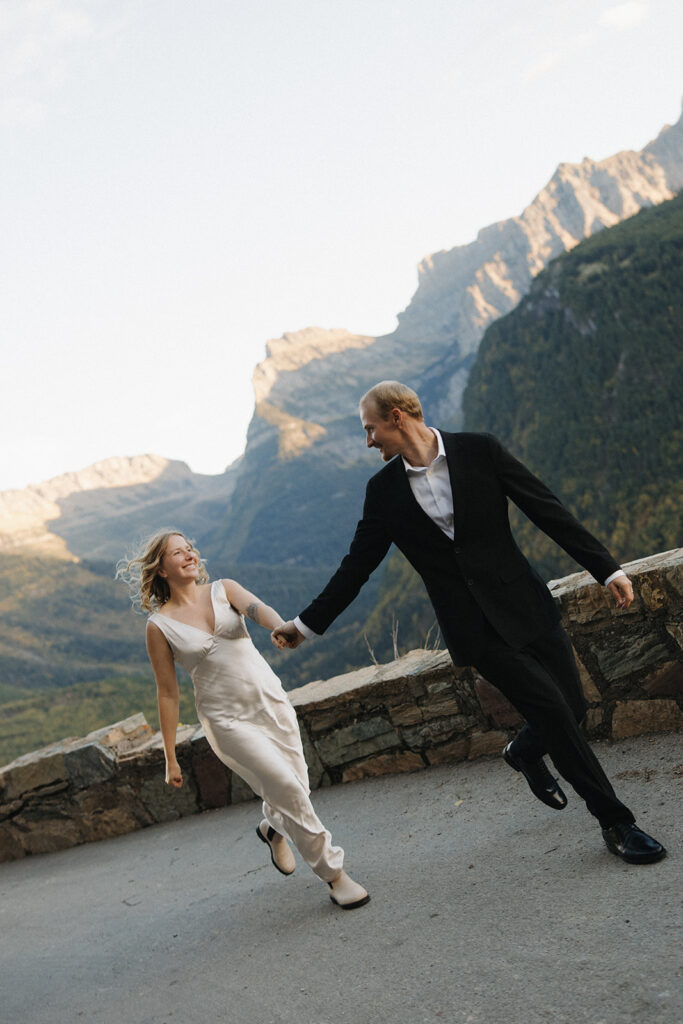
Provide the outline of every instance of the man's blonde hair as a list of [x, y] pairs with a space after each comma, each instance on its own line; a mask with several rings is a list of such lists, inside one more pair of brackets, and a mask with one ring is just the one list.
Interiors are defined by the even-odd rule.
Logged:
[[382, 419], [387, 419], [394, 408], [401, 410], [409, 416], [422, 421], [423, 415], [421, 404], [418, 395], [409, 387], [397, 381], [388, 380], [379, 382], [367, 391], [360, 400], [359, 407], [370, 401], [374, 402], [377, 409]]

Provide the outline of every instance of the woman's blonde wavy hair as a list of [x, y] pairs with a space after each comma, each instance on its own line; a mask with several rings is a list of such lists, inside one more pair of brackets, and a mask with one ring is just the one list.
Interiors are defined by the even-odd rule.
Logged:
[[166, 580], [159, 575], [159, 570], [169, 537], [179, 534], [190, 544], [199, 561], [199, 572], [196, 583], [203, 584], [209, 582], [209, 576], [199, 551], [191, 540], [180, 530], [169, 528], [155, 533], [139, 543], [136, 549], [130, 557], [122, 559], [117, 563], [115, 578], [123, 580], [128, 586], [133, 606], [143, 612], [152, 613], [164, 605], [170, 599], [170, 589]]

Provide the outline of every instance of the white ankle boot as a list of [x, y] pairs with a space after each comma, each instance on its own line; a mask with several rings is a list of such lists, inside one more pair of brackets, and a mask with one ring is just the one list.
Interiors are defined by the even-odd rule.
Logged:
[[286, 876], [293, 873], [295, 869], [295, 859], [293, 853], [288, 844], [286, 838], [274, 830], [264, 818], [256, 829], [257, 836], [270, 847], [271, 860], [276, 869]]
[[339, 875], [334, 881], [328, 883], [330, 890], [330, 898], [332, 902], [344, 909], [353, 909], [364, 905], [370, 900], [370, 896], [362, 886], [354, 881], [343, 871]]

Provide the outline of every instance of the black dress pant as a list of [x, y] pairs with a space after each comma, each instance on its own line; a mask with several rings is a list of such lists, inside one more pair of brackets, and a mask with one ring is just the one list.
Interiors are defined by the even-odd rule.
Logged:
[[536, 761], [547, 753], [560, 774], [585, 801], [589, 811], [606, 827], [619, 822], [634, 822], [634, 817], [630, 810], [618, 800], [611, 785], [579, 726], [585, 715], [587, 707], [569, 638], [559, 623], [519, 651], [513, 649], [486, 623], [484, 652], [474, 660], [474, 666], [487, 680], [499, 689], [523, 716], [527, 723], [512, 743], [512, 750], [515, 756], [529, 762]]

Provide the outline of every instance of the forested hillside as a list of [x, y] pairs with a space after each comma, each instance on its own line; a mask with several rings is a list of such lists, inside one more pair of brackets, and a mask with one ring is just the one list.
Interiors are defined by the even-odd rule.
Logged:
[[[529, 294], [511, 314], [492, 325], [485, 336], [464, 397], [465, 429], [492, 431], [556, 491], [577, 516], [605, 542], [619, 560], [625, 561], [680, 544], [683, 492], [683, 195], [598, 234], [553, 262], [534, 282]], [[572, 561], [527, 523], [520, 523], [519, 536], [546, 578], [573, 570]]]

